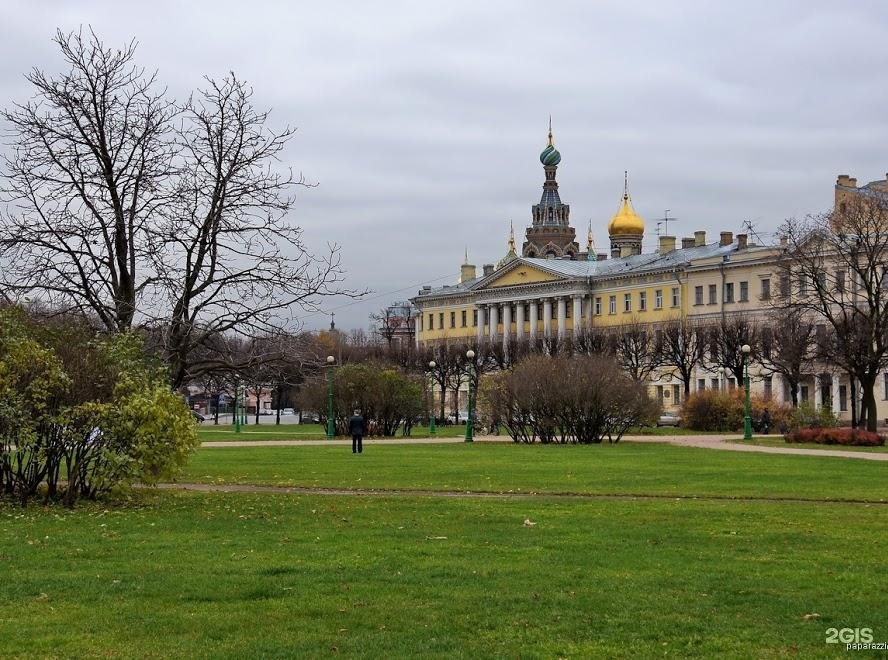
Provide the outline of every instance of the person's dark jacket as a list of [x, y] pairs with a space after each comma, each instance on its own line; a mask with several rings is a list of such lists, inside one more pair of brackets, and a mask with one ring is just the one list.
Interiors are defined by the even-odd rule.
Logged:
[[353, 436], [364, 436], [364, 418], [359, 415], [354, 415], [349, 420], [349, 433]]

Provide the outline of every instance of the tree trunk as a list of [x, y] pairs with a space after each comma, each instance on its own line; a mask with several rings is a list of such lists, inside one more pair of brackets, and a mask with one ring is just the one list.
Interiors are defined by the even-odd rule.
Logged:
[[440, 419], [442, 423], [445, 421], [446, 415], [445, 407], [446, 403], [446, 385], [441, 385], [441, 390], [440, 413]]
[[850, 399], [851, 421], [852, 428], [858, 428], [857, 400], [856, 378], [853, 374], [849, 373], [850, 393]]
[[799, 385], [797, 381], [793, 381], [795, 382], [790, 382], [790, 392], [792, 407], [797, 408], [799, 404], [798, 398], [799, 394]]
[[861, 425], [865, 425], [867, 431], [877, 432], [878, 420], [875, 393], [875, 387], [876, 375], [869, 375], [860, 379], [861, 387], [861, 416], [860, 421]]

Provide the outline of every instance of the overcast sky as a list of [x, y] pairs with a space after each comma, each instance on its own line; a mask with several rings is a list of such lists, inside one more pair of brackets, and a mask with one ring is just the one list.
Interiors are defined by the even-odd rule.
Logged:
[[[698, 229], [738, 231], [750, 219], [766, 241], [785, 217], [823, 210], [831, 204], [835, 175], [846, 172], [863, 182], [884, 178], [888, 167], [888, 2], [630, 2], [333, 2], [222, 2], [1, 0], [0, 9], [0, 98], [4, 106], [30, 96], [22, 75], [32, 66], [58, 71], [61, 61], [50, 40], [55, 30], [91, 24], [110, 47], [137, 38], [139, 63], [155, 69], [176, 96], [200, 85], [202, 75], [221, 76], [231, 69], [254, 86], [257, 106], [273, 107], [272, 124], [299, 127], [285, 160], [319, 186], [302, 192], [292, 219], [304, 228], [309, 244], [321, 250], [327, 240], [340, 244], [350, 287], [374, 290], [367, 300], [337, 309], [338, 328], [368, 327], [368, 315], [388, 302], [412, 296], [421, 285], [455, 282], [466, 244], [472, 263], [496, 262], [505, 252], [510, 219], [520, 241], [544, 179], [538, 155], [544, 146], [549, 114], [562, 158], [557, 180], [582, 244], [590, 218], [599, 250], [607, 247], [606, 224], [619, 205], [624, 169], [628, 169], [635, 208], [647, 221], [646, 252], [656, 246], [655, 221], [667, 209], [680, 220], [669, 231], [682, 237]], [[328, 317], [305, 317], [309, 328], [328, 324]]]

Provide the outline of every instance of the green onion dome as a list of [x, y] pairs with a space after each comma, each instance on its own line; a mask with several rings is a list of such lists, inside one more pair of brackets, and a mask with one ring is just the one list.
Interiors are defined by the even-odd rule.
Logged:
[[540, 153], [540, 161], [545, 166], [557, 166], [561, 160], [561, 154], [551, 143]]

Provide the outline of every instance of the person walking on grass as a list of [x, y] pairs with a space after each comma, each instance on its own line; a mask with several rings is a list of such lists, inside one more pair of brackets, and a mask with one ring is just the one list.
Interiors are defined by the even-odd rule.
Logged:
[[365, 424], [364, 419], [361, 415], [360, 410], [355, 410], [353, 415], [349, 420], [349, 431], [352, 436], [352, 449], [353, 453], [362, 453], [362, 440], [365, 429]]

